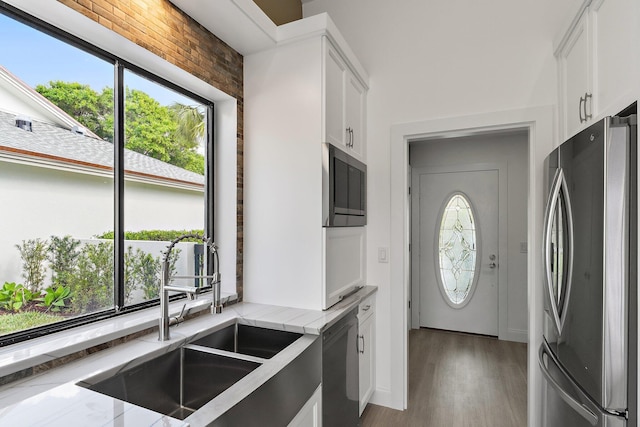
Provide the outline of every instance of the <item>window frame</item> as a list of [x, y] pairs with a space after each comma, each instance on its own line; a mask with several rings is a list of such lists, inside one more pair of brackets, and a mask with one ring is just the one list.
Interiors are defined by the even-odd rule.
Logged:
[[[126, 247], [124, 236], [124, 219], [125, 173], [124, 169], [125, 135], [125, 92], [124, 71], [128, 70], [155, 83], [165, 87], [202, 104], [206, 108], [205, 127], [205, 163], [204, 210], [205, 222], [203, 226], [205, 236], [214, 237], [215, 183], [214, 102], [118, 56], [4, 2], [0, 2], [0, 14], [8, 17], [112, 64], [114, 69], [114, 163], [113, 174], [114, 190], [113, 194], [114, 200], [114, 306], [108, 309], [80, 315], [71, 319], [62, 320], [58, 322], [0, 336], [0, 348], [13, 344], [130, 313], [143, 309], [159, 305], [159, 298], [125, 306], [124, 301], [124, 258]], [[212, 274], [214, 268], [213, 259], [207, 259], [207, 274]], [[171, 296], [171, 300], [182, 299], [187, 297], [183, 294]]]

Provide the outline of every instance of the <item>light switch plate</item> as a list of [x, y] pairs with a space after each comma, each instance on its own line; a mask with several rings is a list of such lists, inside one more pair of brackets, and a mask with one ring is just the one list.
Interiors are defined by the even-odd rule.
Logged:
[[379, 247], [378, 250], [378, 262], [381, 263], [388, 263], [388, 249], [385, 247]]
[[520, 242], [520, 253], [528, 253], [527, 242]]

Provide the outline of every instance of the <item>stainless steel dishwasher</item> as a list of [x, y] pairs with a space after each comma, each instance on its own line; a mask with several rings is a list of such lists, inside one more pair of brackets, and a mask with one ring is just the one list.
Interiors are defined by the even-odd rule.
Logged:
[[357, 306], [335, 324], [322, 333], [322, 417], [323, 425], [328, 427], [341, 426], [347, 427], [360, 425], [359, 414], [359, 364], [357, 342], [358, 324], [356, 316], [357, 312]]

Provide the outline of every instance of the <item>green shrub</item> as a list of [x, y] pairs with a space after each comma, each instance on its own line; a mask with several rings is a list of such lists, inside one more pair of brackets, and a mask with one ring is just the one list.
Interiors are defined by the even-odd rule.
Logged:
[[[171, 241], [185, 234], [193, 234], [204, 235], [204, 230], [141, 230], [143, 231], [131, 232], [125, 232], [125, 240], [157, 241]], [[95, 238], [113, 240], [114, 238], [114, 231], [109, 231], [96, 236]], [[197, 239], [186, 239], [183, 241], [188, 241], [197, 242]]]
[[22, 268], [23, 269], [22, 276], [25, 280], [25, 287], [34, 293], [39, 292], [43, 285], [46, 273], [46, 269], [44, 262], [47, 256], [48, 241], [39, 239], [22, 240], [22, 245], [16, 245], [23, 263]]
[[[134, 283], [135, 289], [141, 288], [143, 292], [145, 300], [150, 300], [159, 297], [159, 287], [162, 271], [162, 256], [155, 257], [151, 254], [145, 252], [140, 249], [137, 249], [134, 256], [131, 257], [131, 281]], [[171, 254], [169, 261], [170, 276], [176, 274], [176, 265], [181, 249], [174, 249]], [[129, 279], [124, 278], [128, 284]]]
[[80, 240], [73, 239], [71, 236], [67, 235], [63, 237], [51, 236], [49, 245], [47, 249], [48, 253], [47, 256], [52, 272], [52, 283], [56, 286], [66, 286], [70, 281], [77, 263], [79, 255], [79, 250], [78, 248], [81, 244]]
[[114, 296], [113, 282], [114, 284], [113, 272], [114, 258], [112, 242], [102, 242], [95, 244], [87, 244], [83, 246], [78, 257], [76, 270], [70, 279], [71, 304], [74, 312], [82, 313], [92, 312], [113, 306]]

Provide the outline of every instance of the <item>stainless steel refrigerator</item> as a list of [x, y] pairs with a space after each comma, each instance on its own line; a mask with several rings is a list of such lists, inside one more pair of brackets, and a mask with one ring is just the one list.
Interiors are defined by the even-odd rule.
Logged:
[[604, 118], [562, 144], [548, 156], [546, 163], [548, 196], [546, 205], [543, 242], [545, 301], [543, 342], [539, 350], [539, 364], [545, 380], [543, 387], [543, 418], [545, 427], [637, 427], [636, 387], [637, 383], [637, 264], [636, 153], [637, 131], [634, 105], [618, 116]]

